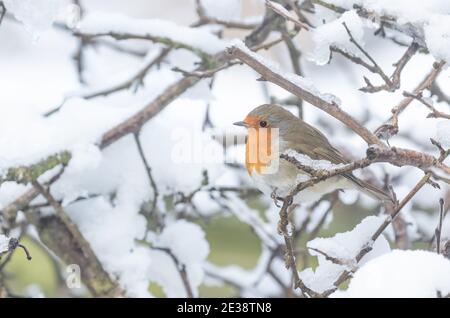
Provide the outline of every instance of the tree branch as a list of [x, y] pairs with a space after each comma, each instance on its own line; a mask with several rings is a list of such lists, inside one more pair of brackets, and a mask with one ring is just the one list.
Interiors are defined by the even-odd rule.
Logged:
[[37, 181], [32, 181], [33, 186], [50, 204], [57, 214], [51, 216], [34, 218], [30, 217], [31, 221], [37, 228], [41, 239], [45, 245], [55, 252], [62, 260], [68, 264], [77, 264], [81, 269], [81, 278], [90, 291], [95, 296], [107, 296], [111, 297], [123, 296], [124, 292], [103, 268], [100, 262], [90, 246], [77, 227], [68, 216], [62, 207], [47, 190]]
[[240, 60], [252, 68], [261, 75], [264, 79], [273, 83], [285, 89], [291, 93], [325, 112], [339, 120], [359, 135], [369, 144], [377, 144], [381, 146], [385, 145], [371, 132], [360, 124], [351, 116], [345, 112], [338, 106], [335, 103], [325, 100], [320, 96], [315, 95], [301, 87], [278, 72], [271, 69], [249, 53], [235, 46], [233, 46], [228, 49], [229, 56]]

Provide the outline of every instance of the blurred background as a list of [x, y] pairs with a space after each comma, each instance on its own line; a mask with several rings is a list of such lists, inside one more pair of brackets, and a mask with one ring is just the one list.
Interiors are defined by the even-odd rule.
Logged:
[[[165, 19], [186, 27], [198, 21], [195, 0], [88, 0], [90, 1], [57, 1], [61, 7], [54, 25], [44, 29], [24, 27], [13, 14], [7, 13], [0, 26], [0, 127], [0, 160], [4, 168], [11, 163], [31, 161], [73, 144], [95, 131], [104, 132], [146, 105], [182, 75], [172, 71], [173, 67], [192, 70], [199, 59], [185, 50], [174, 50], [157, 67], [127, 89], [92, 98], [83, 98], [88, 94], [123, 81], [139, 70], [144, 61], [163, 46], [148, 41], [134, 40], [119, 41], [104, 37], [86, 46], [65, 27], [68, 18], [73, 18], [73, 4], [81, 6], [81, 18], [95, 12], [119, 14], [141, 19]], [[256, 191], [243, 166], [244, 145], [226, 148], [227, 163], [168, 165], [173, 137], [169, 133], [174, 127], [200, 132], [206, 137], [228, 134], [241, 135], [245, 133], [231, 124], [243, 119], [248, 112], [260, 104], [276, 101], [298, 115], [300, 109], [304, 120], [321, 129], [335, 146], [350, 158], [364, 158], [367, 145], [355, 134], [333, 118], [307, 103], [301, 104], [288, 93], [271, 83], [255, 81], [259, 75], [245, 65], [237, 65], [217, 73], [213, 78], [206, 78], [175, 100], [146, 126], [142, 133], [142, 140], [161, 193], [158, 209], [170, 220], [185, 219], [201, 227], [209, 245], [204, 276], [198, 283], [199, 297], [262, 296], [287, 296], [273, 281], [258, 289], [258, 278], [253, 291], [246, 293], [234, 283], [225, 279], [219, 283], [211, 268], [228, 269], [223, 272], [253, 275], [261, 259], [264, 247], [251, 222], [238, 214], [237, 201], [241, 202], [264, 222], [264, 226], [276, 235], [277, 209], [270, 200]], [[114, 263], [113, 258], [128, 258], [125, 254], [140, 246], [144, 228], [141, 208], [130, 208], [123, 198], [142, 195], [147, 201], [151, 192], [132, 137], [127, 137], [105, 150], [96, 162], [97, 150], [83, 148], [81, 158], [52, 190], [89, 240], [98, 240], [92, 246], [113, 276], [122, 277], [121, 266], [128, 271], [143, 271], [141, 267]], [[433, 66], [434, 58], [428, 54], [417, 53], [402, 73], [402, 88], [398, 91], [367, 94], [358, 90], [364, 83], [364, 76], [375, 82], [379, 81], [377, 76], [335, 53], [325, 65], [316, 64], [317, 45], [311, 32], [302, 31], [292, 39], [299, 53], [298, 60], [302, 75], [311, 80], [319, 90], [338, 96], [344, 109], [372, 131], [389, 118], [391, 108], [401, 101], [403, 91], [412, 91]], [[66, 287], [67, 267], [40, 242], [35, 229], [31, 225], [23, 234], [22, 242], [33, 256], [32, 262], [27, 261], [22, 250], [16, 250], [2, 272], [2, 282], [13, 296], [52, 297], [90, 297], [86, 288], [71, 290]], [[306, 243], [316, 237], [326, 237], [351, 230], [367, 216], [382, 212], [378, 203], [354, 191], [329, 194], [320, 204], [303, 206], [293, 218], [296, 228], [307, 227], [296, 239], [299, 270], [317, 265], [317, 259], [306, 251]], [[427, 185], [401, 213], [413, 248], [432, 248], [429, 242], [438, 223], [439, 197], [449, 197], [448, 187], [442, 186], [440, 190]], [[416, 101], [400, 119], [400, 133], [389, 141], [392, 145], [438, 154], [428, 139], [436, 136], [436, 119], [425, 119], [428, 110]], [[388, 34], [387, 39], [376, 35], [377, 25], [365, 21], [363, 39], [365, 47], [388, 74], [406, 49], [405, 38], [398, 34]], [[203, 1], [208, 16], [256, 25], [262, 21], [266, 8], [263, 0], [231, 0], [227, 1]], [[382, 185], [388, 174], [398, 197], [403, 197], [423, 174], [419, 169], [378, 164], [359, 175]], [[169, 294], [163, 279], [149, 269], [146, 278], [123, 278], [124, 282], [145, 284], [150, 296], [163, 297], [183, 294]], [[282, 70], [294, 72], [288, 47], [282, 43], [259, 53], [267, 58], [277, 62]], [[203, 27], [226, 40], [245, 38], [251, 30], [210, 25]], [[226, 193], [203, 190], [188, 201], [181, 200], [201, 187], [205, 170], [208, 176], [208, 186], [252, 189], [247, 192], [238, 191], [228, 198]], [[0, 187], [0, 206], [4, 207], [28, 186], [9, 183]], [[318, 6], [313, 13], [305, 13], [315, 27], [334, 19], [339, 15]], [[445, 69], [436, 82], [449, 95], [449, 70]], [[283, 285], [290, 284], [282, 260], [274, 267]], [[43, 123], [35, 119], [53, 110], [63, 103], [62, 109]], [[450, 237], [450, 222], [445, 218], [442, 237]], [[391, 227], [386, 233], [391, 245], [395, 248], [395, 238]], [[103, 246], [108, 240], [119, 247], [114, 253]], [[237, 205], [217, 204], [221, 195]], [[435, 106], [448, 111], [448, 105], [435, 100]], [[98, 196], [111, 203], [106, 209]], [[278, 39], [279, 32], [273, 32], [268, 39]], [[49, 207], [42, 206], [41, 213], [50, 213]], [[92, 202], [91, 213], [83, 205]], [[150, 226], [151, 237], [159, 233]], [[125, 236], [126, 229], [137, 234]], [[121, 214], [114, 221], [109, 215]]]

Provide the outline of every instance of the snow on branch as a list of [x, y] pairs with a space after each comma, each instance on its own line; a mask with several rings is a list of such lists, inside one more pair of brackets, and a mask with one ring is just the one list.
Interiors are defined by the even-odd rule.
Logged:
[[447, 4], [445, 0], [441, 1], [436, 1], [432, 4], [423, 8], [422, 2], [416, 0], [403, 2], [399, 5], [395, 1], [383, 0], [374, 2], [365, 0], [361, 1], [324, 0], [312, 0], [312, 3], [322, 6], [338, 13], [342, 13], [355, 8], [359, 16], [378, 22], [382, 28], [386, 27], [409, 36], [420, 46], [430, 51], [435, 58], [450, 61], [450, 44], [449, 35], [450, 17], [446, 14], [442, 12], [442, 7]]
[[58, 154], [52, 155], [42, 160], [37, 163], [27, 166], [21, 166], [9, 168], [3, 176], [0, 176], [0, 184], [7, 181], [14, 181], [20, 183], [27, 184], [35, 180], [40, 176], [46, 172], [60, 165], [67, 165], [71, 158], [71, 153], [64, 151]]
[[211, 55], [218, 53], [226, 47], [226, 42], [204, 29], [194, 28], [182, 26], [166, 20], [152, 19], [138, 19], [130, 18], [120, 14], [91, 13], [84, 18], [80, 24], [79, 30], [76, 31], [76, 35], [89, 39], [102, 36], [109, 36], [117, 40], [136, 39], [142, 39], [164, 44], [174, 48], [186, 49], [198, 55], [203, 58], [207, 58]]
[[[299, 274], [307, 286], [319, 294], [335, 289], [335, 282], [344, 271], [354, 272], [362, 264], [373, 258], [390, 251], [389, 243], [382, 235], [373, 241], [371, 236], [384, 221], [387, 216], [370, 216], [361, 221], [353, 230], [343, 233], [339, 233], [332, 237], [328, 238], [316, 238], [306, 244], [310, 254], [318, 257], [319, 265], [314, 271], [309, 267]], [[365, 255], [359, 262], [356, 258], [362, 249], [371, 251]]]
[[383, 143], [371, 132], [360, 124], [350, 115], [344, 112], [339, 106], [339, 100], [333, 95], [320, 93], [310, 82], [303, 78], [292, 73], [280, 71], [278, 67], [272, 63], [267, 61], [257, 54], [251, 51], [241, 42], [236, 42], [234, 45], [228, 48], [228, 54], [232, 57], [240, 60], [251, 67], [261, 75], [263, 79], [271, 82], [285, 89], [299, 98], [324, 111], [342, 122], [358, 134], [369, 144], [374, 144], [383, 145]]
[[421, 298], [450, 297], [450, 291], [450, 260], [446, 259], [440, 255], [428, 251], [418, 250], [411, 251], [393, 250], [367, 262], [355, 273], [349, 285], [349, 288], [344, 292], [337, 292], [335, 297], [386, 297], [390, 298], [401, 297]]
[[227, 50], [229, 55], [242, 61], [251, 67], [261, 75], [263, 79], [270, 81], [324, 111], [342, 122], [362, 137], [367, 142], [371, 145], [379, 145], [379, 147], [370, 147], [368, 153], [368, 159], [380, 162], [389, 162], [397, 166], [410, 165], [423, 169], [427, 169], [435, 165], [446, 172], [450, 172], [450, 167], [438, 161], [434, 157], [427, 154], [412, 150], [396, 148], [388, 148], [372, 133], [360, 124], [352, 117], [341, 109], [335, 102], [336, 98], [325, 95], [317, 91], [312, 84], [308, 82], [301, 77], [290, 73], [280, 71], [277, 65], [274, 65], [257, 54], [251, 51], [242, 43], [237, 42]]
[[[86, 113], [78, 108], [72, 113], [91, 120], [96, 129], [78, 124], [73, 131], [89, 135], [88, 142], [95, 151], [95, 159], [83, 157], [80, 161], [90, 161], [76, 171], [71, 166], [77, 156], [71, 144], [77, 137], [65, 139], [54, 148], [39, 144], [39, 153], [48, 156], [39, 161], [31, 158], [36, 152], [34, 147], [18, 161], [3, 166], [0, 181], [1, 226], [7, 235], [31, 224], [38, 243], [52, 251], [51, 255], [63, 263], [80, 265], [82, 282], [92, 295], [100, 297], [150, 296], [149, 283], [157, 283], [168, 297], [199, 297], [201, 285], [232, 286], [238, 297], [295, 296], [312, 297], [382, 295], [384, 288], [392, 288], [392, 295], [406, 295], [409, 278], [426, 265], [442, 276], [447, 272], [450, 243], [444, 235], [450, 192], [439, 203], [439, 220], [433, 220], [438, 255], [391, 252], [387, 241], [393, 229], [396, 248], [408, 247], [417, 234], [412, 228], [417, 226], [411, 215], [416, 206], [423, 210], [432, 208], [427, 190], [435, 191], [449, 181], [450, 168], [445, 161], [449, 154], [449, 114], [440, 106], [449, 100], [436, 81], [449, 59], [448, 18], [438, 12], [443, 0], [426, 7], [422, 16], [405, 5], [392, 6], [389, 0], [372, 1], [358, 0], [266, 1], [265, 14], [253, 19], [240, 18], [240, 14], [222, 15], [224, 7], [241, 5], [241, 1], [206, 1], [196, 0], [197, 21], [189, 27], [158, 19], [137, 19], [118, 14], [91, 13], [83, 8], [82, 23], [72, 30], [56, 22], [57, 33], [78, 43], [75, 54], [75, 65], [82, 80], [76, 94], [61, 93], [68, 108], [74, 100], [90, 107]], [[244, 64], [259, 73], [265, 96], [243, 93], [237, 102], [249, 107], [259, 98], [280, 100], [282, 105], [295, 104], [301, 117], [304, 100], [321, 111], [306, 113], [306, 120], [327, 128], [326, 133], [340, 132], [333, 124], [319, 118], [322, 111], [337, 119], [368, 143], [366, 157], [340, 164], [314, 159], [289, 149], [280, 157], [310, 175], [307, 179], [298, 180], [286, 197], [274, 199], [283, 203], [281, 209], [248, 185], [240, 163], [225, 164], [211, 174], [207, 165], [201, 165], [201, 180], [192, 178], [193, 172], [169, 165], [163, 132], [194, 119], [186, 115], [196, 111], [191, 92], [206, 83], [211, 96], [200, 98], [201, 103], [207, 104], [202, 133], [224, 118], [229, 123], [229, 117], [210, 115], [221, 112], [223, 83], [232, 72], [221, 72], [233, 66]], [[386, 98], [395, 107], [371, 109], [359, 101], [355, 113], [344, 111], [338, 97], [319, 91], [309, 78], [311, 70], [302, 68], [302, 54], [307, 53], [299, 42], [310, 36], [317, 47], [312, 57], [321, 65], [329, 61], [332, 53], [337, 53], [359, 66], [354, 69], [371, 72], [381, 79], [380, 86], [365, 78], [364, 93], [387, 91], [398, 95], [400, 101]], [[293, 199], [300, 191], [333, 177], [351, 172], [363, 168], [363, 178], [382, 180], [394, 199], [378, 206], [361, 204], [374, 215], [364, 219], [353, 230], [325, 238], [317, 238], [330, 222], [340, 200], [356, 208], [357, 194], [335, 190], [310, 205], [296, 205]], [[219, 266], [207, 259], [213, 245], [201, 226], [215, 216], [232, 217], [257, 238], [262, 250], [255, 267], [248, 269], [237, 265]], [[391, 147], [388, 139], [399, 132], [399, 114], [416, 109], [427, 112], [423, 117], [438, 118], [437, 140], [417, 142], [403, 130]], [[413, 91], [398, 92], [405, 68], [417, 66], [410, 62], [419, 50], [428, 53], [416, 58], [428, 58], [433, 67]], [[58, 115], [67, 114], [62, 104], [55, 108], [23, 108], [38, 115], [27, 121], [28, 134], [43, 128], [49, 121], [35, 127], [34, 123], [44, 118], [64, 126], [71, 118]], [[363, 42], [381, 36], [405, 47], [396, 51], [395, 60], [374, 58]], [[257, 53], [279, 44], [287, 46], [292, 72], [287, 72]], [[413, 295], [445, 297], [450, 293], [447, 280], [438, 281], [429, 275], [424, 281], [411, 280], [425, 288]], [[120, 80], [111, 81], [104, 77], [110, 71], [102, 59], [132, 65]], [[0, 235], [0, 255], [10, 257], [16, 247], [26, 248], [15, 239]], [[153, 75], [160, 86], [145, 85], [145, 101], [130, 88], [138, 88]], [[366, 287], [373, 283], [372, 273], [388, 273], [381, 289]], [[21, 115], [5, 131], [29, 141], [19, 129]], [[24, 22], [36, 16], [36, 12], [17, 12], [8, 4], [7, 9]], [[272, 91], [263, 81], [268, 81], [295, 95], [287, 98]], [[371, 96], [354, 90], [339, 92], [351, 106], [349, 97]], [[114, 106], [94, 110], [93, 98]], [[402, 286], [394, 286], [395, 273], [403, 270]], [[395, 62], [392, 72], [386, 72], [380, 65]], [[380, 27], [373, 36], [365, 32], [365, 27]], [[317, 257], [318, 265], [314, 270], [309, 263], [311, 255]], [[337, 291], [350, 278], [350, 288], [345, 292]], [[18, 10], [24, 10], [32, 3], [24, 0]], [[393, 115], [374, 132], [370, 131], [390, 116], [390, 108]], [[417, 167], [404, 175], [403, 166]], [[228, 42], [230, 34], [243, 39]], [[349, 139], [346, 145], [352, 153], [353, 140]], [[172, 126], [169, 116], [181, 119]], [[419, 263], [407, 272], [408, 262]], [[47, 26], [56, 18], [47, 14]], [[180, 103], [188, 106], [172, 113]], [[16, 154], [30, 144], [23, 142]], [[115, 108], [124, 110], [115, 118]], [[321, 84], [318, 71], [314, 81]], [[367, 111], [367, 116], [358, 113], [360, 109]], [[175, 49], [189, 50], [188, 55]], [[7, 24], [13, 15], [7, 14]], [[441, 87], [447, 87], [443, 77]], [[250, 70], [245, 65], [240, 71]]]

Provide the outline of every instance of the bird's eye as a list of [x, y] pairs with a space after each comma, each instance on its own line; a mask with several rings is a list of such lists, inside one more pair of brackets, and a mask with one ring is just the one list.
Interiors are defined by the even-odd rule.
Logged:
[[260, 121], [259, 125], [260, 123], [260, 127], [264, 127], [263, 128], [267, 126], [267, 122], [265, 121]]

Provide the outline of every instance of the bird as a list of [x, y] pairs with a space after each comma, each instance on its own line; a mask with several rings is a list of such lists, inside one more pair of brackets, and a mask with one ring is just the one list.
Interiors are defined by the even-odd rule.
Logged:
[[[325, 135], [318, 130], [279, 105], [269, 104], [263, 104], [252, 110], [243, 120], [233, 124], [247, 128], [245, 164], [248, 173], [255, 183], [258, 189], [265, 194], [269, 195], [274, 199], [286, 197], [296, 186], [300, 182], [305, 181], [311, 177], [306, 171], [301, 171], [292, 163], [278, 157], [287, 151], [293, 151], [310, 159], [313, 163], [319, 160], [329, 162], [330, 166], [350, 163], [339, 150], [333, 147]], [[356, 177], [352, 172], [342, 174], [317, 183], [299, 192], [293, 199], [295, 204], [315, 202], [324, 195], [336, 190], [357, 189], [379, 201], [393, 201], [391, 195], [379, 188], [367, 182]]]

